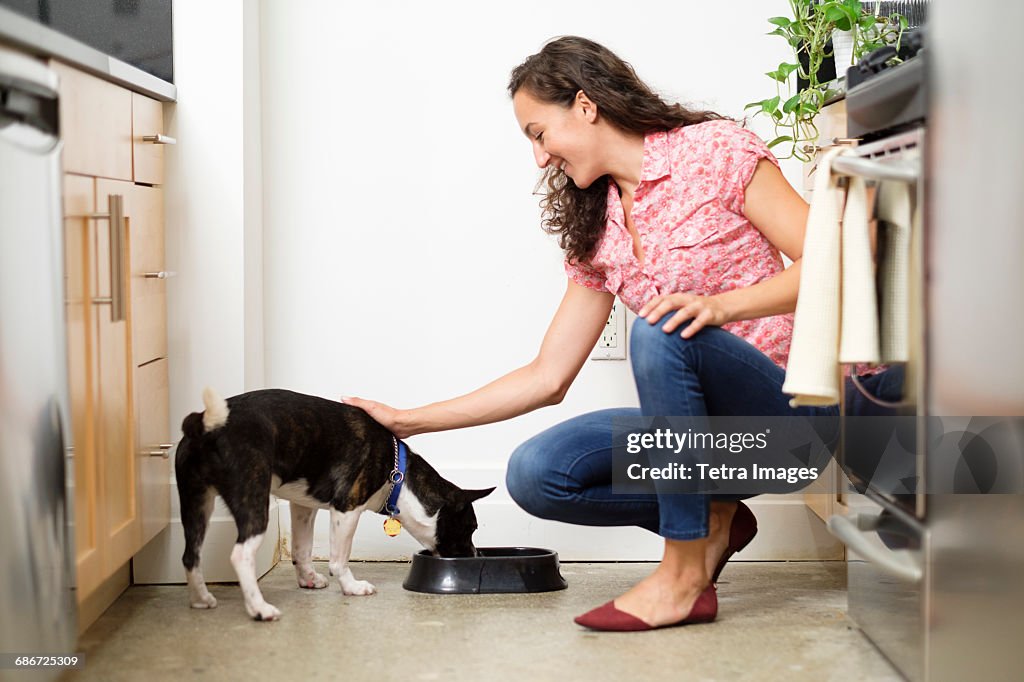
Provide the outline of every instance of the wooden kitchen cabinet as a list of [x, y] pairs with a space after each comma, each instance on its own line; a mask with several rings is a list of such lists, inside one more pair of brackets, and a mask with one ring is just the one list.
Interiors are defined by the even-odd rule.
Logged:
[[[80, 627], [82, 631], [129, 585], [129, 560], [170, 521], [169, 412], [163, 210], [163, 150], [141, 138], [163, 133], [162, 104], [54, 61], [50, 65], [60, 77], [62, 135], [64, 142], [64, 188], [66, 303], [69, 373], [74, 444], [74, 523]], [[123, 220], [112, 220], [109, 197], [121, 197]], [[121, 316], [113, 314], [118, 299], [124, 307]]]
[[825, 152], [840, 144], [848, 144], [846, 134], [846, 105], [845, 100], [839, 100], [823, 107], [816, 118], [815, 122], [819, 132], [819, 137], [816, 144], [817, 150], [810, 161], [803, 164], [803, 196], [809, 203], [812, 196], [818, 162]]
[[164, 176], [164, 145], [145, 140], [145, 138], [164, 134], [163, 119], [163, 104], [138, 93], [132, 93], [132, 154], [133, 178], [135, 182], [151, 185], [162, 185]]
[[94, 179], [82, 176], [65, 175], [64, 180], [63, 203], [65, 216], [82, 216], [65, 219], [65, 310], [68, 344], [69, 391], [73, 433], [74, 507], [73, 521], [77, 570], [77, 589], [80, 596], [93, 590], [104, 580], [103, 557], [99, 529], [101, 523], [97, 507], [99, 496], [98, 467], [94, 437], [96, 420], [93, 413], [96, 406], [92, 396], [96, 373], [95, 335], [91, 331], [92, 310], [91, 285], [95, 258], [95, 248], [87, 215], [94, 211]]
[[136, 506], [135, 464], [132, 395], [132, 364], [129, 314], [114, 320], [114, 304], [119, 296], [125, 301], [130, 289], [128, 281], [112, 282], [111, 270], [127, 263], [125, 250], [115, 248], [111, 255], [111, 232], [126, 232], [125, 222], [91, 217], [108, 211], [107, 196], [97, 197], [98, 180], [88, 176], [65, 175], [65, 257], [66, 263], [69, 375], [74, 436], [76, 558], [79, 567], [78, 598], [84, 598], [125, 563], [138, 548], [140, 528]]
[[79, 71], [53, 59], [48, 66], [58, 74], [60, 97], [60, 123], [63, 142], [63, 167], [65, 172], [92, 176], [132, 180], [132, 92], [96, 77]]

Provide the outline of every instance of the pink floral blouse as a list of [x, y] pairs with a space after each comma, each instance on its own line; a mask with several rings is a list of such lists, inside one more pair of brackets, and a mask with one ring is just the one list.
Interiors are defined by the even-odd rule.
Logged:
[[[680, 292], [709, 295], [744, 287], [772, 278], [784, 269], [780, 253], [744, 215], [744, 192], [760, 158], [779, 164], [759, 136], [728, 120], [717, 120], [646, 135], [639, 185], [635, 191], [631, 216], [642, 246], [645, 261], [641, 264], [634, 255], [632, 238], [626, 227], [618, 189], [614, 182], [609, 184], [606, 228], [588, 263], [564, 263], [569, 278], [583, 286], [615, 294], [635, 313], [655, 295]], [[725, 324], [722, 328], [750, 342], [779, 366], [786, 367], [793, 324], [792, 313]]]

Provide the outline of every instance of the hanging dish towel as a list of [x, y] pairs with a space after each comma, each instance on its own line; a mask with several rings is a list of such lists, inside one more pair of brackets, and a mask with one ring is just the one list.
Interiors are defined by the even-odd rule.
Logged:
[[879, 278], [882, 288], [880, 333], [881, 361], [886, 363], [895, 362], [904, 362], [908, 361], [909, 301], [909, 269], [911, 236], [915, 221], [912, 206], [912, 192], [915, 185], [899, 182], [883, 182], [879, 189], [877, 213], [880, 231], [885, 231], [884, 246], [879, 257]]
[[844, 194], [831, 170], [833, 159], [844, 152], [842, 147], [827, 152], [819, 162], [805, 235], [798, 298], [794, 318], [794, 326], [783, 392], [794, 396], [790, 403], [794, 407], [805, 405], [831, 405], [838, 403], [841, 384], [838, 361], [838, 341], [840, 318], [840, 225]]
[[850, 177], [841, 229], [841, 243], [840, 340], [839, 363], [863, 363], [878, 364], [880, 359], [878, 303], [873, 260], [870, 247], [869, 224], [869, 212], [866, 181], [861, 177]]

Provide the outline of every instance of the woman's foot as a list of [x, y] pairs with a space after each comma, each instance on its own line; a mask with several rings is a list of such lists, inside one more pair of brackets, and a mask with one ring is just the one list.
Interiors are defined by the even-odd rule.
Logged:
[[597, 629], [647, 629], [683, 623], [712, 620], [717, 612], [717, 601], [714, 589], [710, 586], [705, 564], [707, 541], [702, 539], [680, 541], [666, 539], [663, 559], [653, 573], [615, 600], [576, 619], [580, 624]]
[[709, 517], [709, 532], [705, 565], [713, 583], [717, 583], [719, 575], [732, 555], [746, 547], [753, 539], [757, 532], [757, 524], [756, 519], [748, 507], [741, 502], [712, 502]]
[[696, 601], [709, 585], [707, 574], [702, 570], [688, 575], [676, 576], [659, 566], [654, 573], [614, 600], [615, 608], [633, 616], [653, 627], [669, 625], [685, 619], [690, 615]]
[[709, 533], [707, 539], [707, 551], [705, 557], [705, 566], [708, 576], [715, 576], [716, 570], [721, 559], [728, 551], [730, 536], [731, 524], [738, 507], [738, 502], [723, 502], [713, 501], [710, 506], [709, 521]]
[[697, 598], [686, 616], [681, 619], [656, 625], [651, 624], [617, 608], [615, 602], [611, 601], [576, 618], [575, 622], [591, 629], [605, 631], [641, 631], [699, 623], [713, 622], [717, 614], [717, 595], [714, 585], [709, 584]]

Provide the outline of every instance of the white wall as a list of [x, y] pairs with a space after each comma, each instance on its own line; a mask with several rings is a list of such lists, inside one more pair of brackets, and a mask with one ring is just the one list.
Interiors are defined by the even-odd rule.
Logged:
[[[434, 2], [339, 3], [328, 0], [262, 0], [262, 76], [266, 374], [267, 384], [330, 397], [356, 395], [410, 407], [467, 392], [532, 359], [565, 287], [560, 250], [540, 229], [538, 198], [531, 193], [539, 175], [528, 143], [516, 126], [506, 88], [510, 70], [554, 35], [579, 34], [602, 42], [633, 64], [639, 75], [668, 97], [742, 118], [744, 103], [774, 95], [773, 83], [763, 74], [788, 56], [784, 41], [768, 35], [767, 17], [787, 12], [785, 1], [743, 0], [725, 3], [612, 2], [605, 0], [506, 3]], [[412, 446], [455, 482], [466, 486], [503, 485], [504, 465], [516, 445], [543, 428], [584, 411], [637, 403], [627, 362], [589, 362], [563, 404], [502, 424], [411, 438]], [[499, 494], [481, 507], [483, 544], [560, 543], [582, 536], [568, 527], [532, 521]], [[632, 545], [646, 557], [658, 551], [639, 530], [618, 535], [604, 529], [586, 537], [594, 556], [626, 558]], [[369, 556], [394, 555], [374, 522], [359, 547]], [[796, 184], [800, 167], [790, 162], [786, 172]], [[774, 136], [759, 120], [752, 127], [769, 139]]]
[[[165, 107], [165, 128], [178, 141], [166, 154], [165, 216], [167, 269], [176, 273], [168, 282], [170, 402], [170, 433], [176, 442], [181, 436], [180, 423], [188, 413], [202, 409], [201, 392], [206, 385], [227, 396], [263, 386], [263, 284], [259, 26], [259, 0], [176, 0], [174, 7], [174, 74], [179, 101]], [[180, 559], [182, 531], [174, 499], [170, 526], [159, 534], [134, 558], [135, 582], [160, 582], [183, 579]], [[227, 554], [222, 547], [236, 538], [233, 521], [219, 506], [207, 536], [212, 548], [202, 565], [214, 574], [225, 574]], [[261, 574], [272, 565], [266, 551], [256, 560]], [[267, 534], [266, 545], [272, 550], [278, 540], [276, 523]]]
[[244, 109], [243, 0], [209, 3], [196, 0], [179, 0], [174, 7], [174, 68], [179, 102], [167, 108], [166, 128], [178, 143], [167, 155], [166, 214], [167, 266], [178, 275], [168, 281], [169, 347], [172, 433], [178, 436], [181, 419], [191, 411], [202, 409], [200, 397], [203, 386], [213, 386], [225, 396], [245, 390], [245, 359], [252, 337], [246, 334], [247, 295], [253, 295], [251, 272], [246, 274], [247, 218], [254, 219], [244, 202], [247, 176], [245, 162], [247, 117], [259, 108]]

